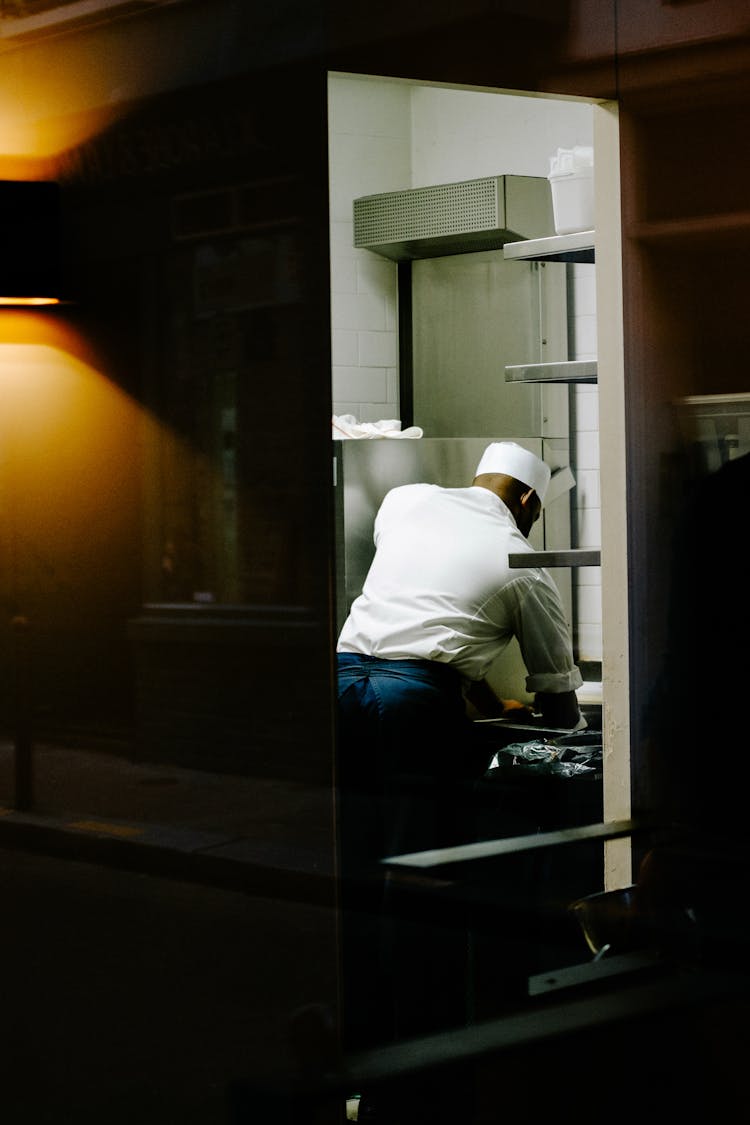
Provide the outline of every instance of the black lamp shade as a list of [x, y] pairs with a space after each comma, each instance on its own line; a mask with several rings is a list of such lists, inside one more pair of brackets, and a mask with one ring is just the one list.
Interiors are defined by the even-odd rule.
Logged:
[[61, 295], [61, 258], [59, 185], [53, 182], [29, 181], [0, 181], [0, 303], [8, 303], [59, 299]]

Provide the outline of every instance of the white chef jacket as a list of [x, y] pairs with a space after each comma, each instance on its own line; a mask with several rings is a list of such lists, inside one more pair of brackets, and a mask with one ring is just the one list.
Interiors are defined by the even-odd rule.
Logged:
[[490, 490], [479, 486], [451, 489], [429, 484], [411, 484], [393, 488], [384, 499], [374, 522], [375, 556], [362, 589], [339, 635], [338, 651], [395, 659], [423, 659], [451, 664], [468, 680], [480, 680], [515, 635], [527, 670], [526, 689], [531, 693], [572, 691], [582, 685], [581, 673], [574, 663], [568, 627], [558, 591], [547, 572], [539, 567], [509, 568], [508, 554], [533, 551], [504, 502]]

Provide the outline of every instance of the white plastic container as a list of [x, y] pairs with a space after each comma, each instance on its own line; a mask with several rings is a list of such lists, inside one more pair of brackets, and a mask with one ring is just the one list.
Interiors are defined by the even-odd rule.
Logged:
[[593, 147], [577, 146], [572, 149], [558, 149], [556, 155], [550, 158], [550, 171], [548, 178], [551, 186], [555, 229], [557, 234], [566, 234], [594, 229], [594, 182]]

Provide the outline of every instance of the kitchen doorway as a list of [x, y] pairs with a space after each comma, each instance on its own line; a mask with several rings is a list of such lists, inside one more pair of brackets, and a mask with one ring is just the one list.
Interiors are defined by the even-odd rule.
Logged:
[[[612, 728], [619, 748], [607, 758], [613, 762], [612, 797], [604, 799], [609, 818], [628, 816], [627, 672], [624, 498], [621, 485], [608, 490], [605, 519], [601, 507], [607, 479], [624, 480], [623, 458], [622, 345], [619, 251], [620, 232], [617, 106], [585, 100], [449, 87], [374, 76], [331, 73], [328, 82], [333, 415], [365, 427], [386, 420], [400, 420], [420, 426], [419, 402], [404, 403], [404, 350], [399, 335], [403, 320], [403, 285], [399, 286], [400, 263], [354, 244], [353, 200], [372, 195], [498, 176], [546, 178], [556, 150], [591, 145], [596, 161], [596, 263], [566, 263], [566, 359], [595, 363], [599, 381], [569, 386], [570, 461], [577, 483], [571, 494], [572, 547], [601, 549], [605, 531], [616, 545], [607, 554], [611, 579], [598, 567], [579, 567], [570, 575], [574, 590], [572, 627], [577, 658], [584, 670], [589, 698], [598, 699], [616, 721]], [[614, 665], [604, 661], [604, 627], [616, 634]], [[612, 698], [602, 699], [604, 679], [612, 683]], [[457, 380], [472, 378], [469, 370], [456, 371]], [[503, 365], [498, 361], [497, 380], [503, 380]], [[600, 419], [606, 419], [606, 435], [600, 433]]]

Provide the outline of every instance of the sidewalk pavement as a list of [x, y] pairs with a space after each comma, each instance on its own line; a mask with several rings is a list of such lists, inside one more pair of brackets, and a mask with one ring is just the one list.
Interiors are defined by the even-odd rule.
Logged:
[[78, 749], [41, 742], [32, 746], [31, 799], [28, 809], [15, 808], [15, 745], [8, 739], [0, 739], [0, 845], [105, 863], [136, 870], [294, 898], [330, 900], [334, 870], [332, 797], [330, 791], [278, 779], [219, 774], [158, 764], [135, 763], [123, 755], [100, 749]]

